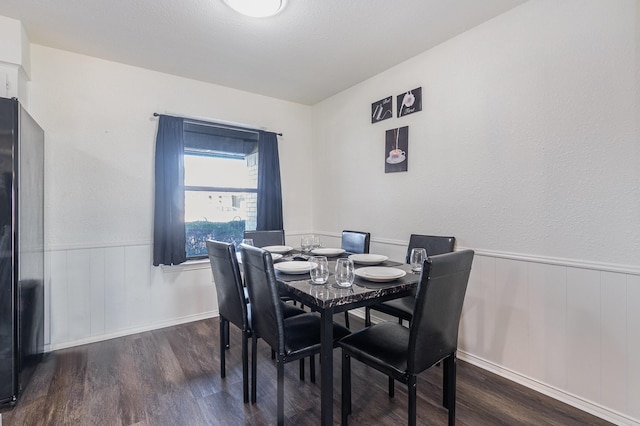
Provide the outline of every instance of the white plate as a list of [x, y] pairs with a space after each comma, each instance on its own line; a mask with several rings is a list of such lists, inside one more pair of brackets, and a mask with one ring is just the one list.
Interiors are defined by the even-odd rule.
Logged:
[[371, 265], [375, 265], [383, 262], [389, 259], [387, 256], [375, 254], [371, 254], [365, 253], [367, 254], [353, 254], [348, 257], [356, 264]]
[[405, 276], [406, 272], [400, 269], [388, 267], [377, 267], [368, 267], [360, 268], [355, 270], [355, 275], [367, 280], [374, 282], [385, 282], [392, 281]]
[[311, 251], [312, 254], [323, 256], [337, 256], [345, 252], [345, 250], [340, 248], [316, 248]]
[[313, 262], [301, 261], [287, 261], [274, 264], [274, 269], [287, 274], [304, 274], [309, 272], [311, 268], [316, 268], [317, 264]]
[[275, 246], [268, 246], [262, 247], [263, 249], [268, 251], [272, 253], [285, 254], [291, 251], [293, 248], [289, 246], [277, 245], [273, 245]]

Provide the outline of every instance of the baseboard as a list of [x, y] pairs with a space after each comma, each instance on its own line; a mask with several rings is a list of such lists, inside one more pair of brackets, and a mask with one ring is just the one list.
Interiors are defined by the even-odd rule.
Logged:
[[51, 352], [57, 350], [113, 339], [139, 333], [156, 330], [164, 328], [201, 320], [217, 317], [219, 313], [217, 309], [212, 311], [176, 318], [169, 320], [156, 322], [137, 327], [130, 328], [119, 330], [115, 332], [103, 334], [65, 342], [58, 344], [50, 344], [44, 346], [44, 352]]
[[618, 425], [640, 426], [640, 420], [634, 419], [590, 401], [584, 399], [559, 389], [505, 368], [496, 364], [460, 350], [458, 352], [458, 358], [483, 369], [512, 381], [574, 407], [598, 417]]

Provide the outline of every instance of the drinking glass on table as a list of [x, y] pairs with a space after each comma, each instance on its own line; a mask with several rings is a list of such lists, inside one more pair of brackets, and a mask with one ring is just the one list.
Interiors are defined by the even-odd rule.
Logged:
[[253, 246], [254, 244], [253, 239], [243, 239], [242, 242], [242, 244], [249, 245], [249, 246]]
[[328, 261], [326, 256], [311, 256], [308, 261], [310, 262], [311, 267], [310, 271], [311, 283], [317, 285], [321, 285], [325, 284], [328, 280], [329, 274], [329, 270]]
[[303, 253], [307, 253], [311, 251], [312, 249], [312, 237], [309, 235], [305, 235], [301, 237], [301, 249]]
[[339, 258], [336, 262], [335, 276], [336, 280], [336, 284], [340, 287], [351, 287], [354, 280], [354, 264], [352, 260], [347, 258]]
[[316, 249], [321, 247], [321, 242], [319, 236], [313, 235], [311, 235], [311, 250]]
[[410, 258], [410, 262], [412, 267], [412, 271], [417, 273], [422, 271], [424, 261], [427, 259], [427, 253], [425, 248], [413, 248], [411, 252]]

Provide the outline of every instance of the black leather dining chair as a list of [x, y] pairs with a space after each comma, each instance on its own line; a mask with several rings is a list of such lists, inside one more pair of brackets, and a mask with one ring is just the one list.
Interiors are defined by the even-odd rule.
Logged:
[[[453, 252], [455, 245], [455, 237], [411, 234], [406, 255], [406, 263], [410, 263], [410, 256], [413, 248], [426, 248], [428, 257]], [[365, 326], [371, 325], [370, 311], [375, 310], [398, 318], [399, 323], [402, 324], [403, 320], [410, 321], [413, 315], [414, 295], [395, 299], [365, 308]]]
[[341, 248], [350, 253], [357, 254], [365, 253], [369, 253], [370, 247], [370, 233], [366, 232], [343, 230], [342, 235], [341, 244]]
[[[277, 366], [277, 424], [281, 426], [284, 422], [284, 364], [320, 353], [321, 332], [320, 334], [321, 320], [320, 315], [316, 313], [307, 313], [288, 318], [283, 315], [272, 258], [266, 250], [242, 244], [240, 245], [245, 271], [245, 280], [252, 303], [253, 346], [252, 351], [252, 402], [256, 401], [257, 341], [260, 337], [276, 352]], [[349, 334], [349, 330], [335, 323], [333, 333], [336, 341]]]
[[[369, 253], [370, 249], [370, 233], [366, 232], [357, 231], [343, 230], [341, 241], [341, 248], [349, 253], [356, 254]], [[348, 310], [344, 312], [345, 320], [345, 326], [350, 329]]]
[[254, 247], [263, 247], [277, 245], [285, 245], [285, 234], [284, 230], [269, 230], [267, 231], [244, 231], [244, 239], [252, 239]]
[[417, 374], [443, 361], [443, 406], [448, 409], [448, 422], [450, 426], [455, 424], [457, 343], [460, 318], [474, 255], [472, 249], [429, 257], [425, 262], [415, 298], [412, 320], [408, 328], [393, 322], [382, 322], [358, 331], [340, 340], [338, 344], [342, 349], [342, 424], [347, 425], [349, 415], [351, 411], [351, 357], [389, 376], [389, 396], [394, 397], [394, 381], [398, 380], [408, 386], [408, 425], [416, 425]]
[[[248, 339], [252, 337], [251, 316], [248, 295], [243, 285], [236, 254], [236, 250], [233, 244], [211, 240], [207, 240], [206, 244], [217, 295], [219, 313], [220, 335], [220, 353], [221, 375], [223, 379], [226, 375], [225, 350], [229, 348], [229, 322], [241, 329], [242, 335], [243, 390], [245, 404], [249, 401], [248, 382]], [[282, 303], [283, 315], [287, 317], [303, 314], [304, 310]], [[301, 380], [303, 376], [304, 368], [302, 363], [301, 368]]]

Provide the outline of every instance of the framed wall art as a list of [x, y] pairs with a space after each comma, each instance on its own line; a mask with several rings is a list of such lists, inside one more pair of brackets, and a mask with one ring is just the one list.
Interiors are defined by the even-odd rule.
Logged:
[[422, 98], [421, 87], [419, 87], [408, 91], [397, 96], [397, 117], [399, 118], [422, 110]]
[[392, 99], [392, 95], [388, 97], [378, 101], [371, 104], [371, 123], [375, 123], [393, 117]]
[[402, 172], [407, 172], [408, 154], [408, 126], [403, 127], [387, 130], [385, 136], [385, 173]]

